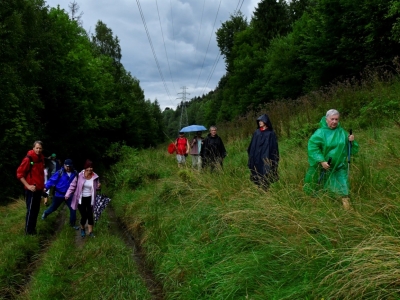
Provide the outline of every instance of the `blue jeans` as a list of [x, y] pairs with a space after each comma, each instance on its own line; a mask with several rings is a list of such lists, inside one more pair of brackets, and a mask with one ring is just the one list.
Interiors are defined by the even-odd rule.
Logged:
[[53, 212], [57, 210], [60, 205], [64, 202], [66, 202], [66, 205], [67, 205], [70, 211], [70, 226], [75, 226], [76, 220], [76, 210], [72, 209], [71, 205], [72, 197], [72, 196], [66, 201], [65, 198], [66, 197], [55, 197], [55, 195], [52, 199], [52, 202], [50, 206], [44, 213], [44, 217], [46, 217]]

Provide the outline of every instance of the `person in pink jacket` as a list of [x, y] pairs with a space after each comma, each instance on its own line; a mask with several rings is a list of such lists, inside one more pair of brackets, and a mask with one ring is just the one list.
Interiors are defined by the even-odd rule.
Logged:
[[72, 209], [76, 210], [78, 208], [81, 215], [80, 225], [81, 227], [81, 237], [83, 238], [86, 236], [85, 227], [86, 222], [88, 222], [88, 234], [90, 237], [94, 237], [93, 230], [94, 221], [93, 212], [93, 208], [95, 204], [96, 198], [96, 194], [101, 185], [99, 181], [99, 176], [93, 172], [93, 163], [91, 160], [87, 159], [84, 165], [84, 169], [79, 173], [71, 183], [69, 188], [65, 195], [65, 199], [67, 199], [73, 194], [71, 205]]

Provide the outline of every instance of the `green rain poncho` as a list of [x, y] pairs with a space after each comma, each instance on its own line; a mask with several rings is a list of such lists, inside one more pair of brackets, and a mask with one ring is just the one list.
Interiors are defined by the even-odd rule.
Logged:
[[[308, 145], [308, 161], [310, 165], [306, 174], [304, 190], [308, 194], [315, 194], [317, 191], [322, 189], [332, 194], [342, 196], [349, 196], [348, 168], [347, 164], [348, 148], [348, 139], [349, 133], [344, 130], [339, 123], [337, 127], [334, 129], [329, 128], [326, 121], [326, 117], [323, 117], [320, 122], [320, 128], [316, 130], [309, 140]], [[328, 160], [332, 158], [329, 170], [326, 171], [319, 185], [318, 183], [321, 172], [323, 169], [320, 163]], [[358, 152], [359, 144], [353, 140], [351, 153], [352, 155]]]

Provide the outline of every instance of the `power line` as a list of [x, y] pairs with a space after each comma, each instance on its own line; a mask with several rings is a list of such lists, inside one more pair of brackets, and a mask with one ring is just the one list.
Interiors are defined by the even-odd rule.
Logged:
[[221, 4], [222, 0], [220, 0], [217, 12], [215, 18], [212, 31], [210, 36], [206, 51], [203, 61], [201, 69], [198, 77], [196, 83], [195, 88], [197, 88], [198, 81], [201, 75], [204, 65], [205, 60], [207, 55], [210, 43], [212, 35], [213, 34], [215, 25], [219, 11]]
[[195, 51], [195, 59], [196, 57], [197, 51], [199, 39], [201, 31], [203, 18], [205, 4], [205, 0], [204, 0], [203, 5], [201, 17], [200, 28], [199, 26], [199, 31], [196, 44]]
[[163, 31], [161, 21], [157, 0], [156, 0], [156, 4], [157, 10], [160, 26], [161, 31], [163, 40], [164, 47], [167, 60], [169, 71], [171, 79], [175, 92], [176, 94], [176, 91], [173, 78], [172, 75], [170, 66], [169, 59], [166, 47]]
[[172, 7], [172, 3], [171, 1], [173, 0], [170, 0], [170, 9], [171, 15], [172, 29], [173, 41], [174, 47], [175, 61], [177, 60], [176, 55], [175, 39], [174, 32], [174, 24], [173, 20]]
[[[220, 52], [219, 51], [214, 61], [214, 63], [209, 75], [207, 78], [206, 83], [203, 89], [202, 94], [204, 94], [205, 90], [206, 89], [213, 74], [215, 70], [221, 56]], [[244, 0], [242, 0], [242, 4], [241, 2], [240, 7], [239, 6], [239, 4], [241, 0], [239, 0], [236, 8], [235, 13], [238, 12], [240, 12], [242, 6], [244, 2]], [[238, 11], [238, 6], [239, 8], [239, 10]]]
[[140, 4], [140, 0], [136, 0], [139, 10], [142, 20], [149, 42], [158, 70], [161, 78], [163, 82], [164, 87], [171, 102], [173, 102], [171, 100], [170, 93], [167, 86], [157, 58], [152, 41], [148, 30], [147, 26], [142, 9]]

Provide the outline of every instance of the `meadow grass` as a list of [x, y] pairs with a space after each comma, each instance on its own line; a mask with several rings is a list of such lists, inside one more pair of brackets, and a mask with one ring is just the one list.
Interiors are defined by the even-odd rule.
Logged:
[[100, 222], [95, 225], [96, 238], [86, 237], [82, 242], [79, 233], [65, 225], [43, 255], [37, 268], [31, 276], [31, 280], [29, 284], [17, 299], [151, 299], [151, 295], [139, 273], [133, 255], [133, 249], [128, 247], [116, 232], [111, 231], [108, 225], [108, 219], [107, 212], [103, 212]]
[[[301, 99], [294, 103], [270, 105], [219, 127], [228, 152], [223, 170], [213, 173], [192, 171], [189, 163], [185, 169], [178, 169], [174, 156], [167, 153], [166, 148], [132, 152], [115, 166], [115, 170], [130, 169], [129, 164], [135, 163], [128, 175], [135, 177], [135, 172], [142, 174], [148, 171], [154, 175], [143, 184], [116, 191], [113, 204], [118, 214], [146, 252], [148, 263], [164, 286], [166, 298], [173, 299], [400, 299], [399, 270], [399, 239], [400, 157], [400, 138], [397, 116], [375, 114], [368, 125], [367, 115], [360, 114], [360, 105], [369, 106], [364, 101], [369, 93], [384, 94], [398, 97], [398, 84], [388, 83], [384, 87], [372, 82], [367, 89], [347, 84]], [[347, 129], [352, 128], [360, 147], [360, 153], [350, 159], [351, 211], [344, 210], [340, 200], [323, 193], [310, 197], [303, 193], [303, 182], [307, 167], [307, 141], [325, 112], [332, 107], [344, 110], [341, 125]], [[258, 188], [250, 181], [247, 166], [247, 147], [256, 124], [255, 118], [264, 111], [275, 119], [280, 137], [279, 181], [266, 192]], [[353, 105], [359, 107], [359, 117], [355, 119], [356, 109], [347, 109], [348, 101], [353, 101]], [[321, 103], [315, 104], [310, 97], [320, 98]], [[120, 178], [119, 187], [130, 178]]]

